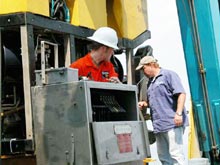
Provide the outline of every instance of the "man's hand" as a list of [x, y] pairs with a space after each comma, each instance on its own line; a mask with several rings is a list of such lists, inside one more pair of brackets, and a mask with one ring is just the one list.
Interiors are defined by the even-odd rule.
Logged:
[[140, 110], [142, 110], [148, 106], [147, 102], [145, 101], [140, 101], [139, 103], [138, 101], [138, 106]]
[[178, 116], [180, 115], [175, 114], [174, 118], [174, 122], [176, 126], [182, 126], [183, 122], [183, 116]]
[[121, 83], [119, 79], [117, 78], [119, 77], [110, 77], [109, 80], [109, 82], [116, 83]]

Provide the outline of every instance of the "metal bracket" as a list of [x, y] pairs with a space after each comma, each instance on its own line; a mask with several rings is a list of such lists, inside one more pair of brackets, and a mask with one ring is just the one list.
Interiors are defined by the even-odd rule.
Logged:
[[46, 47], [46, 45], [49, 45], [54, 46], [54, 56], [55, 68], [58, 68], [59, 64], [58, 66], [58, 44], [53, 43], [46, 41], [41, 41], [41, 70], [42, 80], [42, 84], [46, 84], [46, 70], [47, 58], [45, 53]]

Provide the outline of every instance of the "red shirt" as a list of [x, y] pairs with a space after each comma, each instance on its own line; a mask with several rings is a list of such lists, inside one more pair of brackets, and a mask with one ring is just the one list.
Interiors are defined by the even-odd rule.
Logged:
[[118, 75], [115, 71], [112, 63], [110, 62], [102, 62], [100, 66], [98, 67], [93, 64], [92, 59], [90, 53], [87, 54], [87, 55], [79, 59], [71, 64], [70, 67], [73, 68], [79, 69], [78, 71], [79, 77], [81, 76], [85, 76], [89, 78], [91, 80], [102, 82], [108, 82], [108, 79], [111, 77], [118, 77]]

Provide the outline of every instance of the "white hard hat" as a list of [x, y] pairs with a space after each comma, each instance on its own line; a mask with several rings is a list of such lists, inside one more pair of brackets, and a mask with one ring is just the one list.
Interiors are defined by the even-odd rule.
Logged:
[[116, 31], [114, 29], [107, 27], [102, 27], [98, 29], [97, 29], [91, 37], [86, 37], [91, 40], [102, 44], [115, 49], [119, 49], [117, 45], [118, 41], [118, 39]]

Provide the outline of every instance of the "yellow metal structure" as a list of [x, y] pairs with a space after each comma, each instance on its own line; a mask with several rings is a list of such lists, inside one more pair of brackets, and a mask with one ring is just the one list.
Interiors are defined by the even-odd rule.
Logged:
[[118, 0], [73, 0], [66, 0], [67, 5], [70, 11], [71, 23], [76, 26], [80, 26], [87, 27], [92, 29], [96, 29], [103, 26], [108, 26], [114, 28], [117, 32], [119, 37], [122, 38], [133, 39], [148, 29], [148, 25], [147, 4], [146, 0]]
[[143, 165], [146, 165], [148, 163], [155, 162], [157, 160], [150, 158], [145, 158], [143, 161]]
[[92, 29], [96, 29], [103, 26], [107, 26], [107, 21], [106, 4], [106, 0], [66, 0], [67, 5], [70, 11], [70, 15], [71, 19], [70, 21], [72, 25], [87, 27]]
[[[147, 16], [147, 4], [146, 0], [101, 0], [66, 0], [67, 5], [70, 11], [70, 23], [76, 26], [80, 26], [89, 28], [93, 29], [97, 29], [103, 26], [109, 26], [113, 28], [117, 31], [119, 37], [122, 38], [133, 39], [148, 29]], [[13, 4], [11, 0], [0, 0], [0, 14], [5, 14], [21, 12], [29, 12], [37, 14], [46, 16], [50, 16], [49, 2], [50, 0], [13, 0]]]
[[148, 29], [148, 21], [147, 8], [147, 4], [146, 0], [107, 0], [107, 5], [108, 21], [108, 25], [113, 28], [117, 30], [119, 37], [130, 39], [133, 39]]
[[194, 116], [192, 109], [192, 104], [190, 110], [189, 115], [190, 122], [189, 131], [189, 136], [188, 151], [188, 157], [189, 159], [194, 158], [200, 158], [201, 156], [199, 148], [198, 138], [197, 138], [195, 125], [194, 120], [193, 114]]
[[41, 15], [48, 16], [49, 16], [49, 0], [12, 0], [0, 0], [0, 14], [5, 14], [21, 12], [29, 12]]

